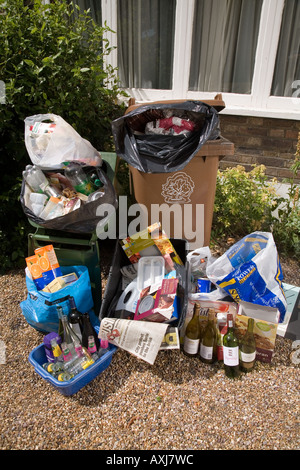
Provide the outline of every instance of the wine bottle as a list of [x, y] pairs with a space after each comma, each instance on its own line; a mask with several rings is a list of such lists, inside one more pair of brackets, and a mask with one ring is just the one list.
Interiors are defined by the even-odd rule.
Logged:
[[250, 372], [254, 368], [256, 353], [256, 343], [255, 338], [253, 333], [254, 325], [254, 319], [249, 317], [248, 322], [247, 330], [246, 332], [240, 341], [239, 345], [240, 363], [240, 367], [243, 372]]
[[69, 302], [71, 309], [68, 317], [70, 326], [80, 340], [82, 340], [82, 313], [78, 311], [78, 310], [75, 303], [74, 297], [71, 296], [69, 299]]
[[201, 340], [200, 349], [200, 358], [202, 362], [206, 363], [211, 364], [216, 361], [216, 346], [217, 334], [215, 324], [215, 314], [214, 310], [210, 308], [208, 311], [208, 318], [207, 325], [205, 326]]
[[85, 312], [82, 316], [82, 346], [88, 349], [88, 340], [89, 336], [93, 336], [95, 343], [97, 352], [100, 346], [100, 341], [95, 330], [92, 325], [90, 319], [88, 312]]
[[193, 313], [193, 317], [189, 322], [186, 327], [185, 336], [184, 340], [183, 351], [187, 356], [192, 357], [196, 356], [198, 353], [200, 341], [200, 336], [201, 332], [199, 320], [200, 305], [197, 303], [195, 303]]
[[61, 336], [63, 342], [67, 343], [68, 347], [73, 355], [75, 351], [75, 344], [80, 343], [80, 340], [76, 334], [72, 329], [69, 324], [68, 319], [68, 315], [64, 314], [63, 313], [61, 307], [57, 307], [58, 311], [60, 309], [59, 317], [61, 320], [62, 325], [63, 333]]
[[239, 377], [239, 345], [238, 340], [235, 334], [233, 326], [233, 315], [228, 313], [227, 318], [227, 332], [223, 338], [223, 357], [225, 373], [227, 377], [231, 378], [235, 378]]

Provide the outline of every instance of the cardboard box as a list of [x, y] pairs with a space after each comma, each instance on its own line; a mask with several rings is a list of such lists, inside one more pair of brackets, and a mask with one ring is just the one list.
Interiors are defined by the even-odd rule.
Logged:
[[255, 320], [254, 327], [254, 334], [256, 342], [257, 351], [256, 352], [256, 359], [262, 362], [270, 363], [271, 362], [275, 346], [278, 324], [280, 315], [278, 310], [273, 308], [261, 306], [256, 304], [245, 302], [239, 302], [238, 314], [235, 320], [235, 327], [238, 338], [240, 339], [246, 333], [249, 318], [253, 318]]
[[160, 223], [155, 223], [144, 230], [122, 240], [121, 245], [124, 251], [131, 263], [135, 263], [143, 256], [152, 256], [159, 255], [164, 257], [167, 271], [174, 269], [174, 262], [180, 265], [184, 265], [171, 242], [168, 238], [166, 234], [161, 228]]
[[163, 279], [161, 286], [158, 289], [151, 292], [151, 285], [143, 290], [138, 301], [134, 317], [134, 320], [142, 320], [159, 322], [163, 322], [178, 318], [178, 312], [173, 313], [176, 305], [175, 300], [179, 280], [172, 278], [170, 279]]
[[[117, 240], [106, 287], [101, 304], [99, 316], [100, 321], [105, 317], [114, 317], [116, 306], [123, 292], [124, 292], [122, 278], [122, 268], [132, 265], [120, 242]], [[182, 261], [182, 265], [178, 265], [176, 268], [180, 270], [180, 278], [177, 289], [176, 301], [176, 305], [178, 313], [178, 318], [171, 325], [180, 329], [185, 318], [187, 306], [187, 278], [186, 259], [188, 251], [188, 245], [186, 241], [181, 239], [171, 239], [170, 241], [174, 249]]]

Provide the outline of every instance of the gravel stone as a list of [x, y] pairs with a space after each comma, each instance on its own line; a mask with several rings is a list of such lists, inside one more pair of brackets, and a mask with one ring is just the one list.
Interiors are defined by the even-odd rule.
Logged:
[[[155, 362], [152, 366], [122, 350], [116, 352], [109, 367], [100, 375], [73, 396], [65, 397], [38, 375], [28, 361], [29, 351], [41, 344], [44, 335], [28, 325], [22, 314], [19, 304], [27, 296], [24, 269], [12, 271], [0, 277], [0, 339], [6, 346], [5, 363], [0, 365], [0, 450], [209, 450], [300, 450], [299, 426], [300, 422], [299, 394], [300, 368], [291, 362], [292, 341], [278, 336], [271, 364], [257, 362], [253, 372], [233, 381], [227, 378], [221, 366], [203, 364], [199, 359], [187, 357], [177, 350], [160, 351]], [[299, 265], [289, 260], [281, 260], [286, 282], [300, 286]], [[102, 263], [103, 291], [106, 284], [111, 256], [110, 246], [103, 243]]]

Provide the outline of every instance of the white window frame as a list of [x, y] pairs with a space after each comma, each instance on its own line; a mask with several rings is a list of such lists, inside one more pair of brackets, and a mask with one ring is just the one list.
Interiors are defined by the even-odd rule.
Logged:
[[[296, 91], [292, 97], [284, 97], [270, 96], [280, 32], [284, 4], [284, 0], [263, 0], [255, 63], [253, 77], [251, 94], [222, 93], [226, 107], [221, 114], [245, 115], [300, 120], [300, 93]], [[132, 88], [124, 90], [138, 102], [143, 102], [163, 100], [188, 99], [203, 100], [213, 98], [220, 90], [214, 92], [188, 91], [192, 38], [194, 6], [195, 0], [176, 0], [175, 34], [172, 90], [167, 90]], [[113, 67], [117, 67], [117, 11], [117, 0], [102, 0], [102, 18], [114, 32], [105, 34], [111, 46], [116, 46], [107, 59]], [[298, 89], [300, 89], [300, 76], [299, 78]]]

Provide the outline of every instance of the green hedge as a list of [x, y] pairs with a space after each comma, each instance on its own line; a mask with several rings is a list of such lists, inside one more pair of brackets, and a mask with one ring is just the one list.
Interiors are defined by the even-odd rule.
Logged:
[[[0, 109], [0, 172], [1, 176], [0, 197], [0, 270], [23, 264], [27, 251], [27, 240], [28, 222], [24, 215], [18, 200], [20, 191], [22, 172], [27, 164], [31, 163], [24, 142], [24, 119], [28, 116], [50, 112], [61, 116], [98, 150], [109, 151], [113, 149], [111, 130], [111, 121], [124, 113], [124, 106], [120, 104], [121, 93], [118, 82], [116, 71], [105, 64], [105, 59], [111, 48], [103, 34], [110, 28], [95, 24], [88, 12], [82, 12], [71, 3], [64, 0], [55, 0], [48, 5], [43, 5], [41, 0], [26, 2], [22, 0], [0, 0], [0, 78], [2, 87], [5, 86], [5, 98], [1, 94]], [[32, 6], [23, 6], [28, 2]]]

